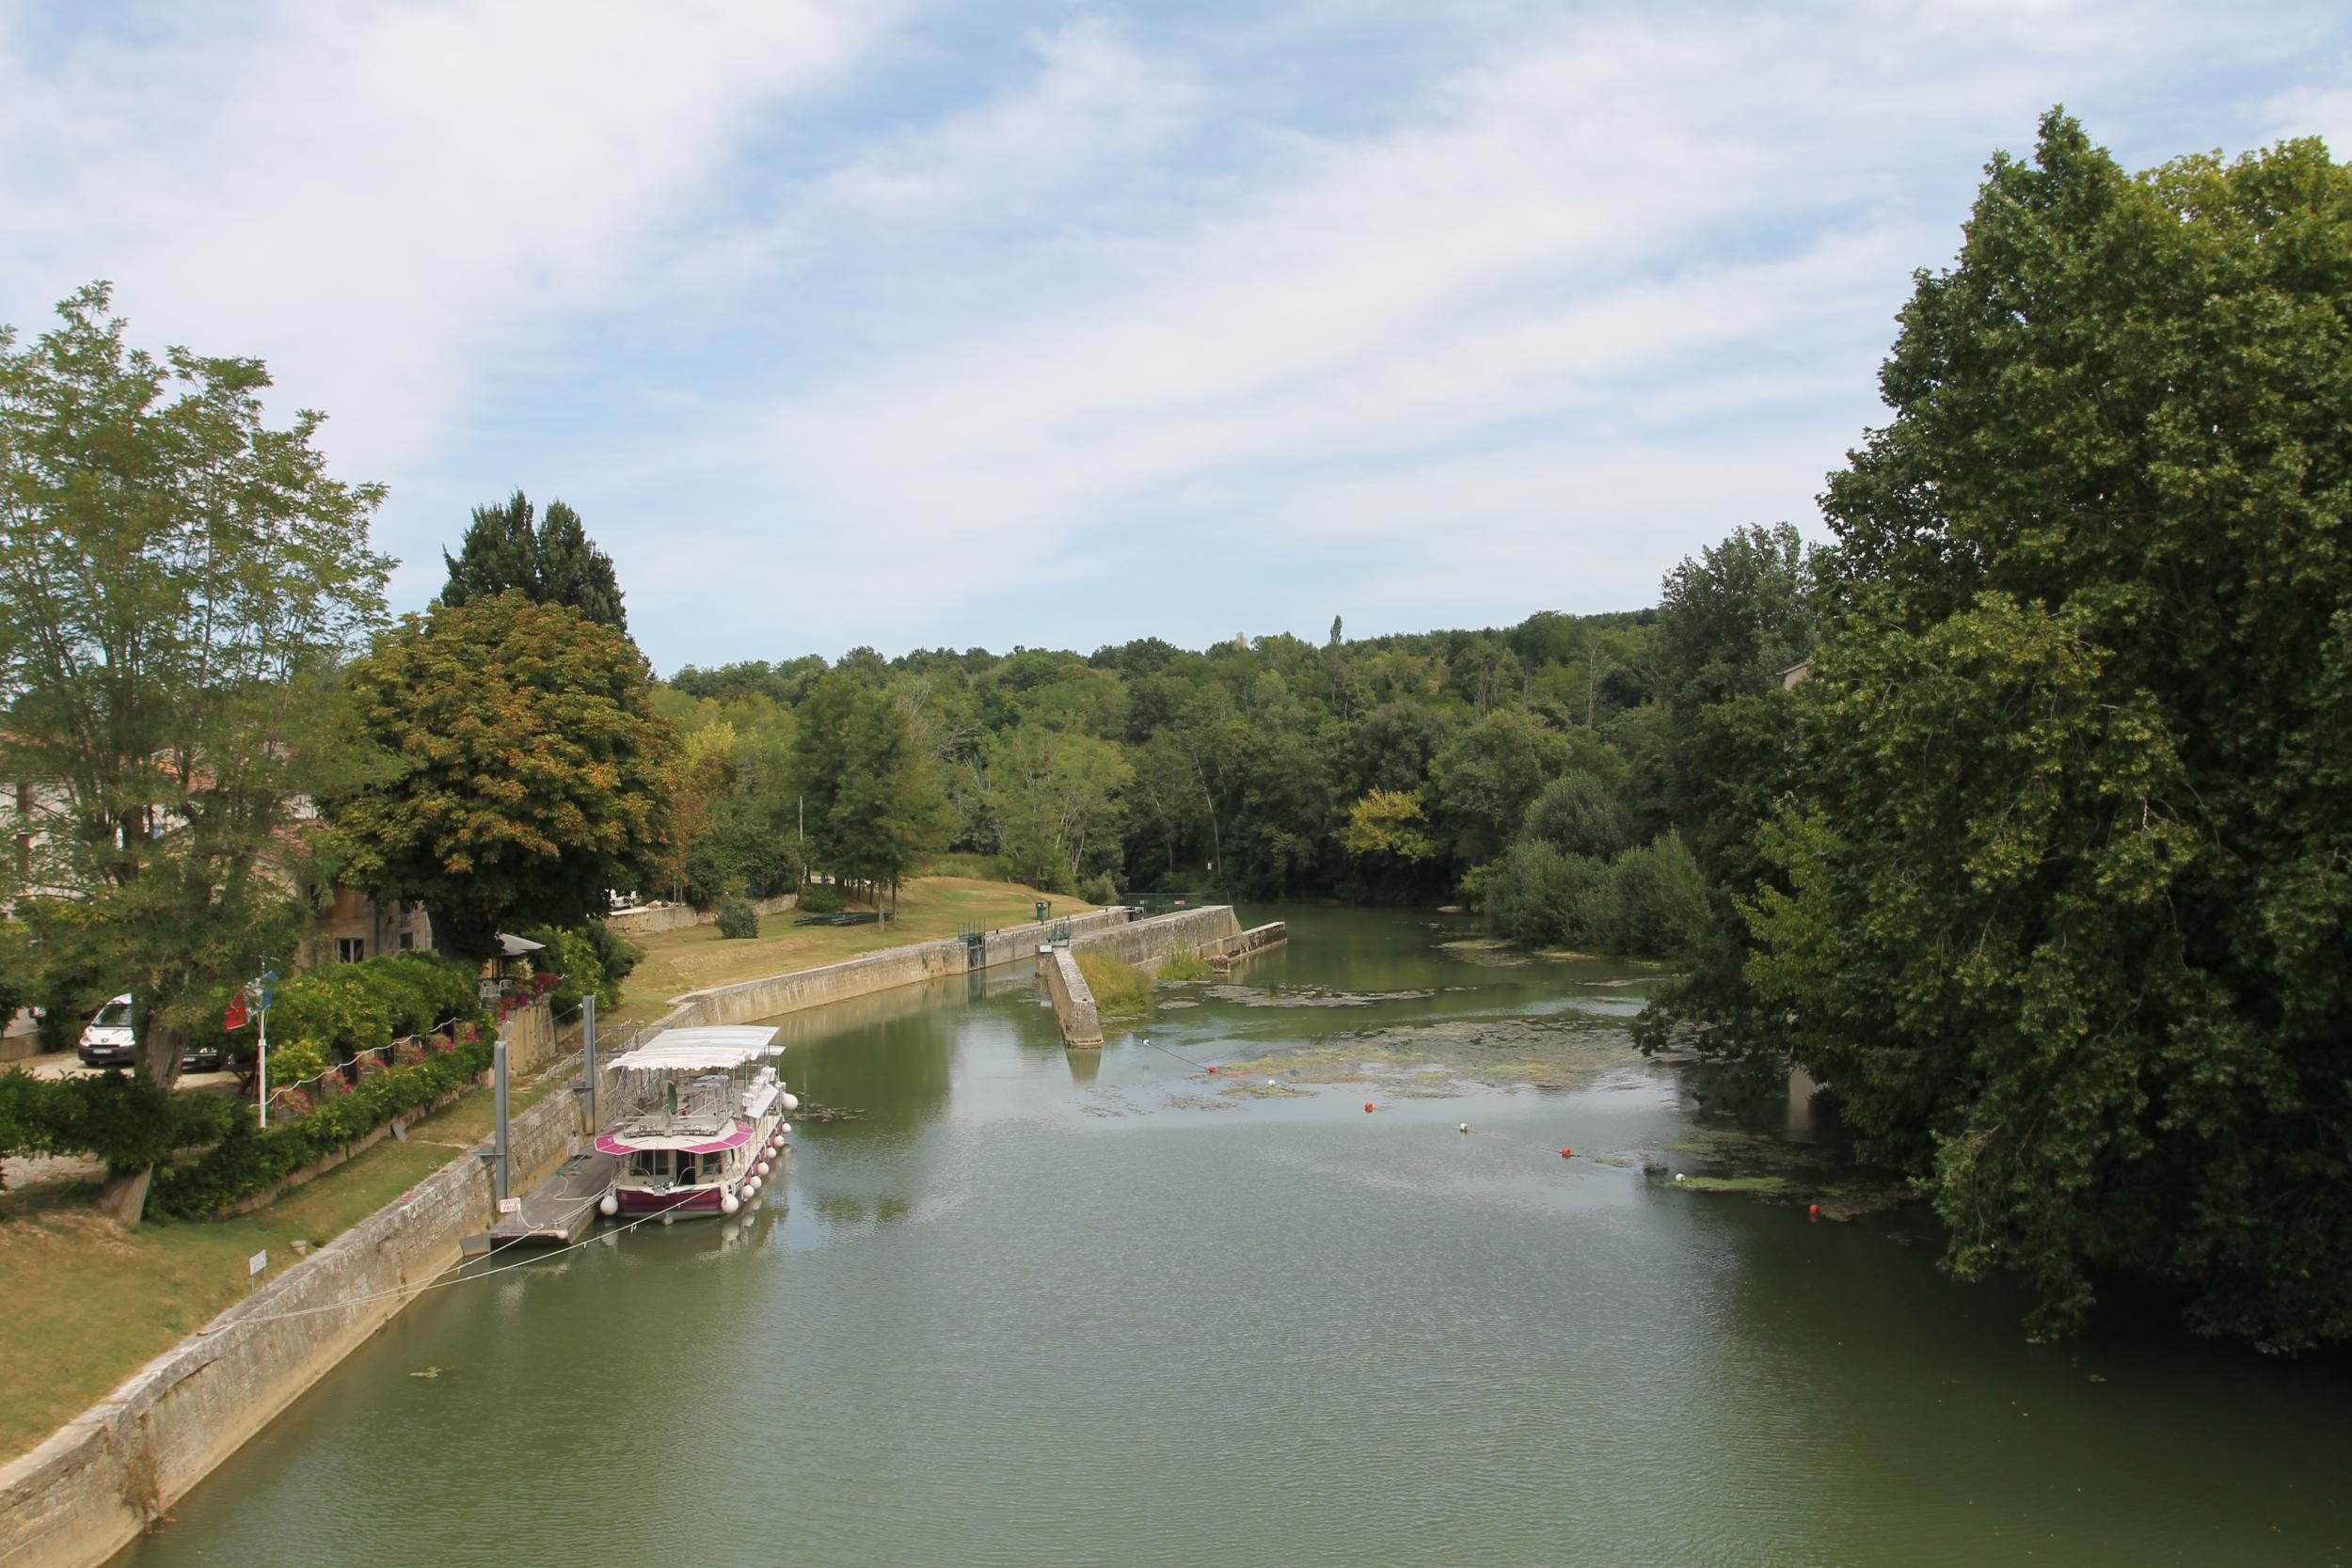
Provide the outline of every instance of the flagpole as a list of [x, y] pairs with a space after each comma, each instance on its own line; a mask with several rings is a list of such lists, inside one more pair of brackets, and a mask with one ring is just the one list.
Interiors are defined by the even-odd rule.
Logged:
[[267, 1067], [266, 1026], [267, 1006], [259, 1009], [257, 1045], [259, 1093], [258, 1119], [260, 1129], [265, 1131], [267, 1126], [268, 1088]]

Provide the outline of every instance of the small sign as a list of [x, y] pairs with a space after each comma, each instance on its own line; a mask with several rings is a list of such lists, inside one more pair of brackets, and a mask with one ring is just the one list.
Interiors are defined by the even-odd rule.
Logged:
[[248, 1259], [248, 1278], [258, 1276], [265, 1271], [268, 1265], [268, 1255], [265, 1248], [250, 1256]]
[[521, 1207], [520, 1198], [511, 1196], [498, 1200], [498, 1212], [501, 1214], [510, 1214], [518, 1212]]

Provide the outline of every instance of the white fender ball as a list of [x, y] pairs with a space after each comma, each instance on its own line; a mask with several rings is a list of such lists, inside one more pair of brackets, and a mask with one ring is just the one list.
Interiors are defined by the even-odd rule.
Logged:
[[723, 1214], [732, 1215], [738, 1212], [742, 1205], [739, 1200], [733, 1193], [723, 1196], [721, 1208]]
[[780, 1125], [780, 1134], [789, 1134], [792, 1131], [791, 1125], [787, 1122]]
[[616, 1194], [609, 1192], [598, 1200], [597, 1207], [600, 1213], [607, 1217], [612, 1217], [617, 1214], [619, 1208], [619, 1202]]
[[801, 1102], [796, 1096], [787, 1092], [781, 1096], [780, 1102], [783, 1109], [787, 1112], [797, 1111], [800, 1107]]
[[764, 1179], [771, 1173], [771, 1168], [770, 1161], [762, 1160], [755, 1164], [755, 1169], [756, 1175]]

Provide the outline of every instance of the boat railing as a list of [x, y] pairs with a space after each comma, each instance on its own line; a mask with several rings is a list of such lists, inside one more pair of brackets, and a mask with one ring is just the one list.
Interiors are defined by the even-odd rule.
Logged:
[[685, 1080], [661, 1075], [624, 1088], [617, 1117], [657, 1136], [719, 1132], [731, 1126], [739, 1096], [732, 1079], [722, 1075]]

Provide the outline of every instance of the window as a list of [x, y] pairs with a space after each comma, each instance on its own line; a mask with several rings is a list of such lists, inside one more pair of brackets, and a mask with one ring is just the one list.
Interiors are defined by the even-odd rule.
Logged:
[[399, 950], [403, 952], [412, 951], [414, 947], [414, 934], [409, 931], [404, 930], [399, 933], [398, 941]]
[[355, 963], [366, 958], [366, 942], [364, 938], [338, 938], [337, 942], [337, 958], [339, 962]]

